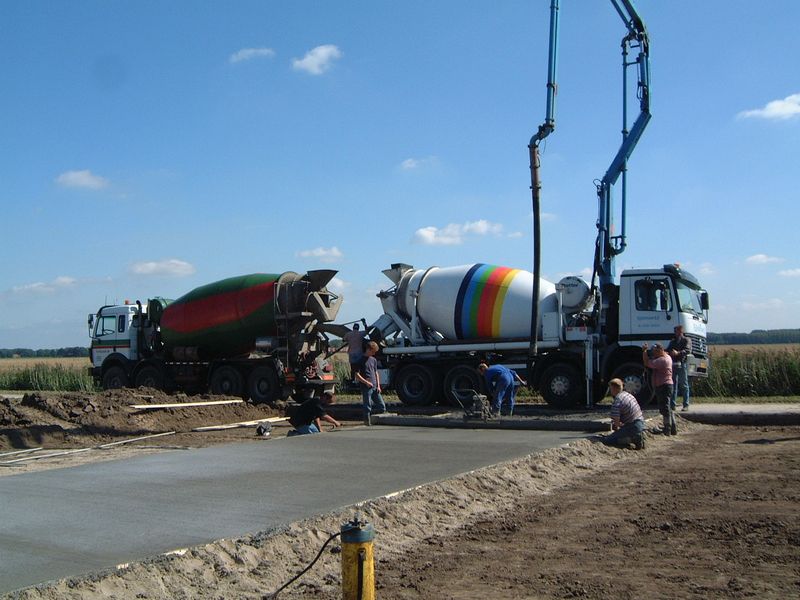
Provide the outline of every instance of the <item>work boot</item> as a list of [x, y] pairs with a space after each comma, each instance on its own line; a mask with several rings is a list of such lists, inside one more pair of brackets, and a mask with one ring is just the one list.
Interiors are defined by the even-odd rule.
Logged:
[[368, 415], [364, 417], [363, 424], [367, 426], [371, 426], [371, 419], [369, 415]]
[[682, 412], [686, 412], [689, 411], [689, 405], [683, 405], [682, 410]]
[[674, 422], [671, 426], [670, 430], [670, 434], [674, 436], [675, 435], [677, 435], [677, 427], [675, 423]]
[[645, 438], [645, 434], [641, 434], [638, 439], [635, 440], [634, 445], [636, 450], [644, 450], [646, 446]]

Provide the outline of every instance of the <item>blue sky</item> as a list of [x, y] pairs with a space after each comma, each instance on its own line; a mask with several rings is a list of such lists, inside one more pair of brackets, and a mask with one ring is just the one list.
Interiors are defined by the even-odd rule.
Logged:
[[[396, 261], [423, 267], [483, 262], [531, 269], [531, 217], [527, 142], [544, 117], [549, 1], [537, 1], [161, 2], [7, 0], [0, 5], [0, 347], [52, 348], [87, 344], [86, 315], [106, 302], [179, 296], [196, 286], [241, 273], [338, 268], [335, 288], [346, 297], [340, 320], [375, 319], [381, 311], [375, 293], [389, 284], [380, 271]], [[793, 0], [638, 1], [651, 38], [653, 118], [629, 164], [628, 249], [618, 260], [618, 270], [679, 262], [699, 277], [711, 294], [711, 331], [747, 331], [757, 328], [800, 327], [800, 252], [797, 247], [800, 195], [796, 179], [800, 146], [800, 78], [798, 74], [800, 3]], [[610, 2], [562, 1], [556, 130], [543, 146], [543, 276], [550, 280], [590, 270], [595, 236], [596, 202], [594, 180], [602, 177], [621, 140], [621, 22]]]

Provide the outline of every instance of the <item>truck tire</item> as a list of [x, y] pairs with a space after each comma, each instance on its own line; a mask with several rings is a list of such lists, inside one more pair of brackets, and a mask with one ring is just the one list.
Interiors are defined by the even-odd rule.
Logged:
[[639, 403], [640, 407], [644, 408], [650, 404], [652, 400], [653, 393], [648, 381], [645, 368], [641, 363], [629, 362], [621, 365], [614, 370], [612, 374], [612, 378], [622, 379], [624, 390], [634, 395]]
[[282, 391], [277, 374], [273, 368], [266, 366], [258, 366], [252, 370], [248, 378], [247, 385], [247, 389], [250, 400], [253, 404], [271, 404], [281, 398]]
[[134, 378], [134, 384], [135, 388], [144, 387], [160, 390], [162, 390], [164, 386], [164, 378], [160, 369], [153, 365], [146, 365], [137, 372]]
[[223, 365], [213, 371], [210, 380], [210, 390], [212, 394], [219, 395], [236, 396], [241, 397], [244, 390], [243, 377], [239, 370], [230, 365]]
[[415, 406], [428, 405], [435, 403], [440, 392], [440, 379], [435, 371], [426, 365], [412, 363], [401, 368], [395, 378], [393, 384], [399, 398], [402, 403]]
[[102, 386], [104, 390], [114, 389], [118, 389], [126, 387], [129, 385], [129, 379], [127, 374], [123, 368], [119, 366], [112, 366], [106, 370], [102, 377]]
[[444, 398], [446, 403], [452, 406], [459, 407], [465, 404], [472, 404], [473, 392], [481, 393], [483, 389], [483, 381], [481, 376], [474, 367], [463, 365], [458, 365], [449, 369], [444, 378]]
[[540, 392], [547, 404], [554, 408], [563, 409], [577, 406], [584, 398], [584, 380], [578, 368], [570, 364], [564, 363], [558, 363], [547, 367], [541, 377], [539, 388]]

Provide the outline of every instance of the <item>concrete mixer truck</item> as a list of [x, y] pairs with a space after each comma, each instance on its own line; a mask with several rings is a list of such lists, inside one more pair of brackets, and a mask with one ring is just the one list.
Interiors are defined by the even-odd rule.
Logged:
[[334, 389], [335, 380], [324, 361], [328, 348], [328, 338], [319, 326], [335, 319], [342, 299], [325, 287], [337, 271], [318, 270], [305, 273], [257, 274], [234, 277], [199, 287], [173, 301], [155, 297], [148, 301], [105, 306], [89, 316], [91, 375], [104, 389], [144, 386], [169, 391], [203, 392], [246, 397], [257, 403], [268, 403], [291, 396], [297, 399], [315, 396]]
[[[370, 336], [384, 341], [383, 357], [401, 401], [410, 404], [428, 404], [440, 398], [455, 404], [463, 390], [480, 389], [481, 385], [475, 366], [483, 359], [526, 371], [529, 383], [538, 388], [548, 403], [562, 408], [584, 401], [588, 404], [602, 396], [608, 379], [619, 376], [641, 402], [648, 400], [650, 392], [642, 362], [641, 343], [665, 341], [671, 337], [675, 326], [682, 325], [693, 346], [688, 368], [691, 376], [704, 376], [707, 372], [706, 332], [708, 296], [696, 278], [676, 265], [623, 271], [617, 281], [614, 259], [626, 249], [626, 165], [651, 116], [649, 42], [646, 27], [631, 0], [610, 0], [626, 28], [622, 41], [623, 91], [622, 143], [597, 187], [598, 208], [593, 272], [590, 285], [577, 277], [566, 277], [554, 285], [529, 272], [483, 264], [446, 268], [415, 269], [409, 265], [395, 264], [384, 272], [395, 285], [379, 294], [384, 312], [371, 329]], [[551, 0], [546, 117], [529, 142], [533, 222], [533, 273], [541, 274], [539, 145], [555, 128], [556, 67], [558, 50], [559, 0]], [[615, 212], [611, 189], [622, 178], [619, 227], [614, 224]], [[638, 99], [640, 111], [633, 123], [628, 124], [627, 97]], [[636, 87], [629, 91], [628, 68], [636, 69]]]
[[562, 408], [601, 397], [608, 380], [618, 376], [639, 400], [649, 399], [650, 392], [641, 359], [641, 343], [664, 342], [672, 336], [674, 327], [681, 324], [693, 347], [688, 364], [690, 376], [705, 376], [708, 366], [706, 335], [708, 296], [696, 278], [676, 265], [622, 271], [614, 299], [603, 313], [599, 292], [579, 277], [568, 275], [555, 284], [542, 279], [539, 283], [538, 353], [528, 372], [533, 275], [528, 271], [484, 264], [442, 268], [416, 269], [406, 264], [394, 264], [383, 272], [395, 285], [378, 293], [384, 312], [369, 330], [370, 338], [382, 340], [384, 366], [390, 370], [391, 381], [401, 401], [414, 406], [442, 401], [455, 404], [483, 386], [476, 365], [485, 360], [520, 370], [550, 405]]

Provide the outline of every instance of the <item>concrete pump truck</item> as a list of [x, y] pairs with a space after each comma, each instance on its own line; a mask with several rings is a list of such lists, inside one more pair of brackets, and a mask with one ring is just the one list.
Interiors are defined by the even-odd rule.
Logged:
[[[627, 29], [622, 40], [623, 85], [623, 141], [606, 172], [597, 185], [598, 215], [591, 284], [571, 275], [554, 284], [541, 279], [539, 144], [554, 130], [559, 21], [559, 0], [551, 0], [546, 117], [529, 143], [533, 216], [533, 272], [482, 264], [443, 268], [416, 269], [410, 265], [394, 264], [384, 272], [394, 285], [378, 294], [385, 312], [371, 327], [370, 338], [382, 340], [384, 361], [401, 401], [408, 404], [428, 404], [441, 400], [453, 404], [482, 384], [475, 368], [482, 359], [503, 364], [527, 373], [528, 380], [552, 407], [566, 407], [600, 400], [611, 377], [622, 378], [626, 388], [645, 404], [652, 395], [642, 360], [641, 344], [668, 341], [676, 325], [682, 325], [693, 347], [687, 363], [690, 376], [707, 376], [708, 363], [706, 337], [709, 304], [708, 295], [696, 278], [676, 264], [623, 271], [617, 283], [614, 259], [626, 249], [626, 165], [651, 117], [649, 43], [646, 26], [630, 0], [610, 0]], [[641, 110], [629, 130], [627, 109], [629, 91], [628, 70], [632, 66], [637, 72], [635, 93]], [[620, 230], [615, 234], [612, 189], [621, 177]], [[636, 51], [636, 58], [629, 60], [630, 52]]]

